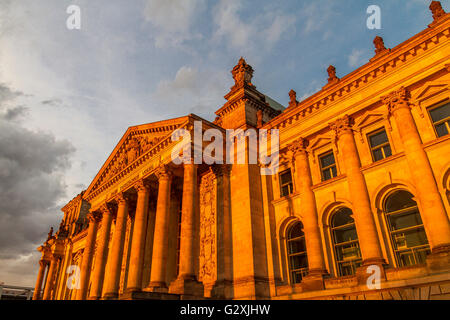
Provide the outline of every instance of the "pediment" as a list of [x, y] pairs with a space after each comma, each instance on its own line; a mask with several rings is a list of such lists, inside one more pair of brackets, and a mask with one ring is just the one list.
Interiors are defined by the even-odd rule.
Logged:
[[314, 150], [319, 148], [325, 145], [333, 142], [333, 137], [330, 135], [322, 135], [318, 137], [311, 141], [308, 147], [308, 150]]
[[379, 121], [385, 120], [386, 119], [386, 115], [381, 113], [370, 113], [368, 114], [367, 114], [355, 124], [354, 128], [356, 129], [354, 130], [361, 130], [361, 129]]
[[420, 103], [425, 100], [430, 98], [447, 90], [449, 90], [449, 83], [444, 81], [435, 81], [427, 83], [421, 90], [420, 90], [411, 97], [413, 101], [419, 102]]
[[184, 117], [167, 120], [141, 125], [131, 127], [127, 130], [106, 161], [90, 185], [85, 194], [87, 196], [103, 184], [108, 181], [131, 165], [137, 160], [156, 146], [162, 141], [173, 133], [172, 132], [188, 121], [189, 117]]

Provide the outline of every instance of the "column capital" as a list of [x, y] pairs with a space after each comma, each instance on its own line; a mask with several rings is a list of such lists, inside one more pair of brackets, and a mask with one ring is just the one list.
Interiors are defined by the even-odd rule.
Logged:
[[388, 95], [381, 97], [382, 102], [387, 106], [389, 113], [390, 114], [391, 114], [397, 110], [403, 108], [410, 108], [410, 104], [409, 99], [410, 96], [408, 91], [405, 87], [401, 87], [401, 88], [388, 94]]
[[309, 143], [308, 140], [307, 140], [303, 138], [300, 138], [288, 145], [288, 149], [291, 153], [292, 152], [294, 158], [299, 154], [306, 154], [307, 152], [307, 150], [306, 149]]
[[43, 267], [44, 267], [49, 264], [49, 261], [45, 260], [40, 260], [39, 263], [40, 266]]
[[128, 203], [129, 199], [129, 197], [122, 192], [118, 194], [117, 194], [115, 198], [116, 201], [118, 205], [123, 205]]
[[333, 122], [329, 123], [330, 128], [335, 132], [337, 138], [343, 134], [348, 133], [352, 134], [352, 127], [354, 123], [354, 122], [353, 118], [348, 115], [344, 115], [343, 117], [339, 118]]
[[106, 202], [99, 208], [99, 210], [102, 214], [102, 217], [108, 215], [113, 215], [113, 209], [111, 205]]
[[143, 178], [135, 183], [134, 187], [138, 193], [143, 192], [147, 192], [147, 194], [150, 190], [150, 184], [146, 181]]
[[89, 223], [93, 223], [97, 222], [97, 223], [101, 221], [101, 215], [96, 211], [90, 211], [87, 215], [87, 217], [89, 221]]
[[172, 177], [172, 172], [170, 169], [167, 165], [163, 165], [159, 167], [155, 173], [155, 174], [159, 181], [160, 180], [170, 180]]

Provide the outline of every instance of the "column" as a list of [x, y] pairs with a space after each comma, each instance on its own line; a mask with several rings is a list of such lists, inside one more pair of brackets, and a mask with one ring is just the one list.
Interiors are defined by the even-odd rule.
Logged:
[[46, 266], [48, 265], [48, 261], [42, 260], [39, 261], [40, 267], [38, 273], [37, 279], [35, 287], [33, 296], [33, 300], [40, 300], [41, 298], [41, 293], [44, 275], [45, 275]]
[[104, 297], [106, 299], [114, 299], [118, 297], [119, 286], [123, 254], [126, 229], [126, 224], [128, 213], [128, 200], [125, 195], [122, 193], [117, 196], [116, 201], [118, 206], [115, 229], [112, 241], [111, 256], [109, 263], [108, 274], [106, 274], [105, 292]]
[[87, 295], [88, 285], [89, 285], [90, 275], [92, 260], [94, 252], [95, 245], [99, 218], [99, 214], [95, 212], [90, 212], [87, 217], [89, 220], [89, 224], [86, 242], [83, 254], [80, 273], [80, 288], [77, 293], [77, 300], [85, 300]]
[[321, 275], [327, 273], [325, 265], [322, 244], [322, 240], [320, 234], [317, 210], [315, 195], [312, 189], [312, 181], [307, 150], [306, 152], [307, 141], [301, 138], [290, 145], [289, 150], [293, 153], [294, 159], [296, 185], [300, 194], [300, 202], [303, 219], [308, 261], [309, 271], [309, 275]]
[[429, 159], [424, 149], [410, 109], [409, 94], [403, 87], [387, 96], [382, 98], [383, 102], [387, 105], [389, 112], [393, 117], [397, 126], [403, 145], [407, 162], [410, 169], [411, 175], [418, 194], [416, 195], [419, 199], [422, 218], [432, 252], [450, 251], [450, 223], [446, 213], [444, 205], [437, 186]]
[[335, 131], [338, 142], [338, 149], [343, 161], [349, 189], [349, 193], [353, 208], [354, 218], [357, 230], [364, 266], [374, 264], [383, 264], [384, 262], [373, 215], [370, 206], [370, 200], [365, 179], [360, 169], [361, 165], [354, 138], [352, 128], [352, 119], [347, 115], [330, 125]]
[[149, 200], [150, 188], [148, 184], [142, 180], [135, 185], [138, 194], [135, 218], [132, 240], [130, 262], [127, 285], [127, 291], [141, 291], [142, 287], [142, 275], [144, 260], [144, 253], [146, 234], [148, 216]]
[[53, 256], [51, 260], [49, 270], [48, 270], [46, 282], [44, 291], [43, 300], [50, 300], [51, 298], [51, 294], [53, 287], [55, 274], [59, 258], [58, 256]]
[[92, 286], [90, 291], [90, 295], [89, 299], [96, 300], [101, 298], [101, 296], [103, 285], [108, 252], [108, 247], [110, 236], [111, 229], [111, 225], [113, 214], [110, 208], [107, 204], [104, 204], [100, 210], [102, 214], [101, 226], [100, 233], [95, 261], [95, 265], [92, 277]]
[[203, 297], [203, 288], [201, 284], [197, 282], [195, 268], [195, 219], [197, 183], [197, 167], [192, 160], [190, 164], [184, 164], [184, 176], [183, 185], [182, 206], [180, 240], [180, 258], [179, 273], [177, 279], [171, 284], [169, 292], [173, 293], [195, 295], [199, 295]]
[[171, 173], [165, 165], [157, 171], [156, 175], [159, 181], [158, 195], [154, 234], [152, 260], [150, 281], [148, 290], [155, 292], [167, 292], [166, 275], [166, 268], [168, 244], [169, 212], [170, 214], [170, 201], [171, 181], [172, 177]]

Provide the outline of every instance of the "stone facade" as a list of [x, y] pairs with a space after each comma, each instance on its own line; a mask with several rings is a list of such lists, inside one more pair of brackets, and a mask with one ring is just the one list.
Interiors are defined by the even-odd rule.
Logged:
[[[334, 66], [328, 68], [323, 89], [299, 103], [294, 90], [289, 91], [290, 101], [288, 108], [281, 110], [252, 84], [253, 69], [242, 57], [232, 71], [235, 84], [225, 97], [227, 101], [216, 113], [216, 121], [210, 122], [193, 115], [129, 128], [88, 188], [63, 208], [64, 216], [57, 234], [50, 232], [47, 240], [39, 249], [42, 254], [34, 299], [259, 299], [450, 299], [450, 65], [450, 15], [444, 12], [437, 0], [430, 5], [433, 21], [425, 30], [394, 48], [387, 49], [382, 38], [375, 37], [375, 55], [366, 65], [339, 79]], [[225, 134], [225, 129], [280, 129], [280, 171], [273, 175], [260, 175], [261, 164], [173, 164], [170, 154], [178, 142], [171, 140], [172, 131], [182, 128], [193, 133], [195, 121], [203, 121], [203, 130], [214, 128]], [[373, 270], [378, 270], [378, 287], [368, 286]]]

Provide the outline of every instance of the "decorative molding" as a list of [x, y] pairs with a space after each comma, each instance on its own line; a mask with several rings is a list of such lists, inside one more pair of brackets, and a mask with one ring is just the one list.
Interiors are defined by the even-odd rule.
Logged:
[[348, 133], [352, 133], [352, 129], [354, 122], [353, 118], [348, 115], [344, 115], [343, 117], [339, 118], [333, 122], [329, 123], [330, 128], [334, 131], [337, 138], [338, 138], [343, 134]]
[[381, 97], [382, 102], [387, 106], [389, 113], [389, 115], [392, 115], [395, 110], [402, 108], [410, 108], [410, 104], [409, 99], [410, 95], [408, 90], [404, 87], [401, 87], [400, 89], [393, 91], [389, 94], [387, 96]]

